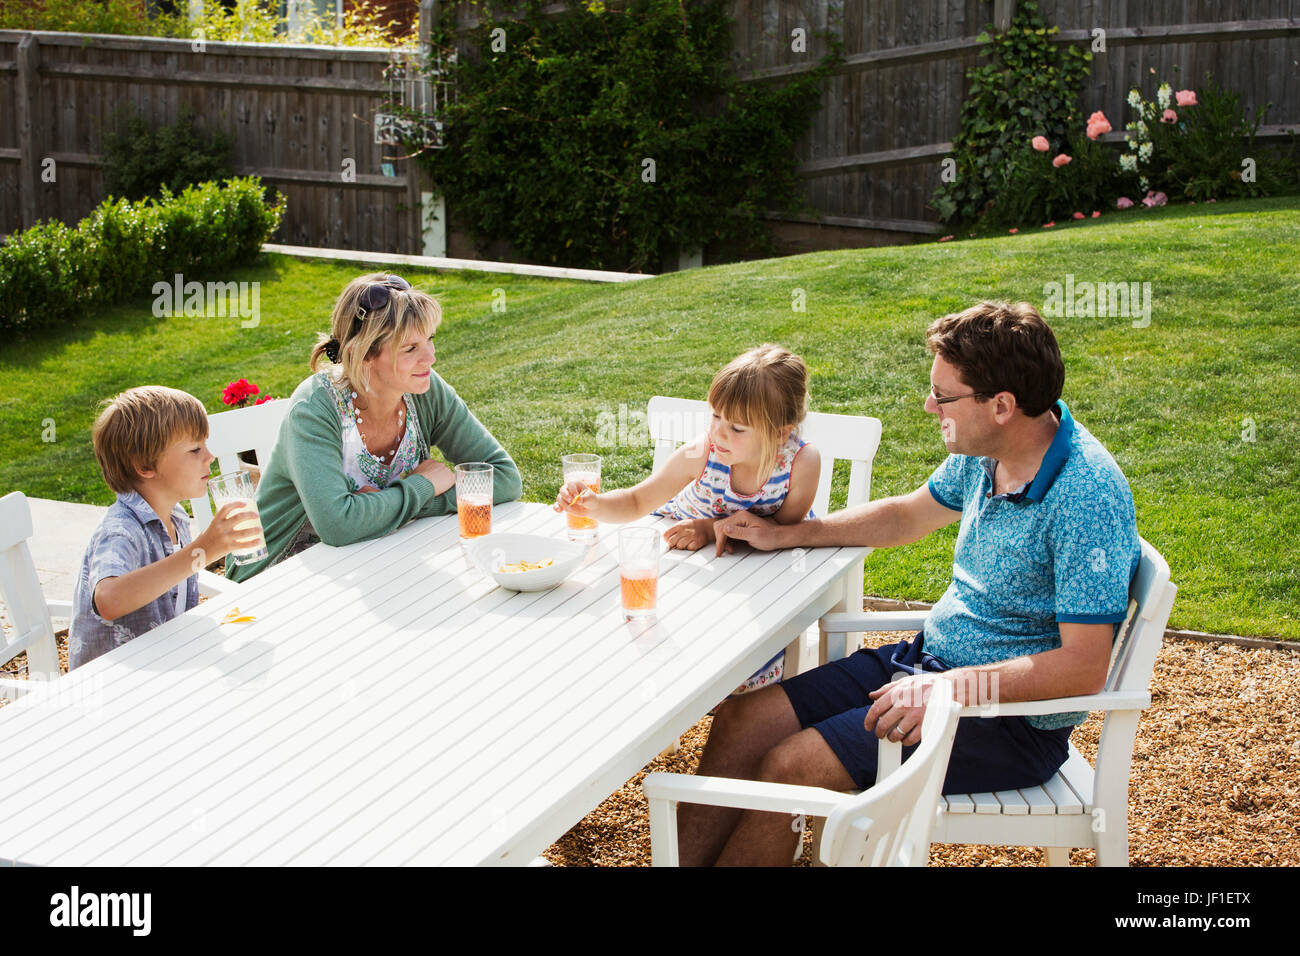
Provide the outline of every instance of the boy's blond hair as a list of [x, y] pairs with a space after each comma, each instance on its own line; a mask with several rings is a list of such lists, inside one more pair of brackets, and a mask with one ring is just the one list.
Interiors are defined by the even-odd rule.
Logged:
[[737, 357], [715, 375], [708, 394], [708, 402], [713, 411], [732, 423], [752, 428], [760, 435], [759, 477], [766, 475], [775, 466], [785, 428], [802, 424], [808, 409], [808, 370], [802, 359], [785, 348], [771, 344], [763, 344]]
[[[368, 390], [369, 383], [364, 364], [365, 359], [375, 357], [389, 341], [401, 342], [410, 331], [418, 329], [425, 336], [432, 335], [442, 320], [439, 303], [426, 293], [415, 289], [401, 290], [389, 288], [387, 304], [361, 317], [360, 301], [363, 294], [373, 285], [386, 285], [389, 273], [372, 273], [360, 276], [350, 281], [336, 301], [331, 318], [331, 336], [319, 335], [310, 357], [310, 369], [315, 372], [330, 361], [326, 348], [332, 337], [338, 344], [336, 381], [349, 384], [353, 389]], [[397, 356], [394, 350], [394, 370]]]
[[127, 493], [134, 491], [140, 478], [137, 469], [153, 469], [173, 441], [189, 439], [205, 441], [209, 433], [207, 413], [197, 398], [183, 391], [163, 386], [142, 386], [127, 390], [102, 403], [102, 410], [92, 429], [93, 449], [107, 484], [114, 492]]

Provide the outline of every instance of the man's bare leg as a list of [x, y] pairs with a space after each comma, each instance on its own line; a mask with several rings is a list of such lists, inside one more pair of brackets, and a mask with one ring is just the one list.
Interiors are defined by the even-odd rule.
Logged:
[[[820, 787], [835, 790], [854, 790], [855, 783], [820, 733], [811, 727], [784, 740], [766, 754], [761, 761], [755, 780]], [[802, 835], [801, 821], [789, 814], [752, 811], [743, 811], [717, 861], [717, 865], [754, 866], [778, 866], [790, 864], [796, 846]]]
[[[725, 701], [718, 709], [697, 771], [699, 775], [757, 780], [761, 763], [768, 752], [782, 741], [800, 731], [800, 725], [787, 696], [779, 684]], [[741, 811], [730, 808], [681, 803], [678, 807], [679, 857], [681, 866], [706, 866], [714, 863], [737, 823]]]

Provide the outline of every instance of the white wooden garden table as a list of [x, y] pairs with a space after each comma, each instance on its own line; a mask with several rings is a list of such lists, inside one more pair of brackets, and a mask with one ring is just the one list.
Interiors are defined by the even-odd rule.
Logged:
[[[385, 538], [341, 548], [317, 546], [60, 679], [46, 699], [31, 695], [0, 709], [0, 732], [7, 754], [0, 782], [0, 860], [46, 865], [526, 864], [644, 766], [748, 675], [839, 601], [863, 548], [735, 554], [668, 552], [662, 560], [658, 620], [652, 625], [625, 624], [619, 609], [616, 534], [607, 525], [585, 564], [556, 590], [529, 594], [503, 590], [467, 564], [453, 516], [418, 521]], [[496, 507], [493, 529], [563, 535], [563, 518], [544, 505], [513, 503]], [[233, 606], [257, 618], [252, 623], [220, 623]]]

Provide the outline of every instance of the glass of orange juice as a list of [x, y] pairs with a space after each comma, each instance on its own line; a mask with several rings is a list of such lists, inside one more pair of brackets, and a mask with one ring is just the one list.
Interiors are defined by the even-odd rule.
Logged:
[[630, 621], [651, 620], [655, 614], [661, 545], [660, 531], [652, 527], [624, 527], [619, 530], [619, 559], [622, 608], [626, 619]]
[[[580, 482], [596, 493], [600, 493], [601, 469], [601, 457], [594, 454], [577, 453], [562, 456], [563, 480], [565, 484], [572, 482]], [[595, 537], [598, 521], [592, 518], [567, 513], [568, 538], [576, 541], [589, 540]]]
[[455, 477], [460, 538], [471, 539], [490, 534], [491, 528], [493, 493], [493, 465], [483, 462], [472, 462], [457, 465], [454, 470]]

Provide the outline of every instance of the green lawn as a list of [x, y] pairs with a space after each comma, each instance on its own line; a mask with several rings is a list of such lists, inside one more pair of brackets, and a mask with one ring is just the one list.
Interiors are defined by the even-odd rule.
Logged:
[[[1066, 400], [1078, 419], [1112, 451], [1133, 486], [1141, 533], [1166, 555], [1180, 590], [1171, 621], [1175, 627], [1300, 638], [1300, 505], [1296, 501], [1300, 335], [1300, 198], [1134, 211], [1046, 231], [964, 242], [824, 253], [711, 268], [625, 285], [602, 285], [480, 274], [403, 272], [444, 304], [438, 367], [521, 464], [527, 500], [550, 500], [560, 480], [558, 455], [577, 449], [603, 452], [607, 487], [626, 485], [648, 473], [650, 448], [599, 444], [622, 407], [642, 410], [653, 393], [703, 398], [713, 372], [746, 346], [776, 341], [802, 353], [812, 371], [813, 410], [877, 415], [885, 424], [872, 487], [874, 497], [907, 491], [921, 484], [945, 454], [934, 421], [921, 410], [930, 361], [921, 336], [930, 319], [985, 298], [1025, 299], [1041, 306], [1047, 281], [1152, 282], [1151, 325], [1135, 329], [1130, 318], [1050, 318], [1067, 360]], [[187, 389], [218, 412], [223, 384], [242, 375], [283, 397], [303, 376], [315, 331], [326, 329], [331, 300], [359, 267], [270, 256], [231, 279], [261, 282], [261, 323], [251, 330], [228, 318], [154, 318], [150, 296], [87, 316], [61, 330], [10, 343], [0, 360], [0, 489], [78, 501], [109, 502], [87, 440], [98, 400], [132, 384], [161, 383]], [[910, 547], [874, 554], [867, 563], [867, 592], [936, 600], [949, 578], [953, 529]], [[506, 312], [492, 311], [493, 289], [504, 289]], [[806, 312], [790, 308], [795, 288], [806, 292]], [[52, 418], [56, 441], [41, 440]]]

